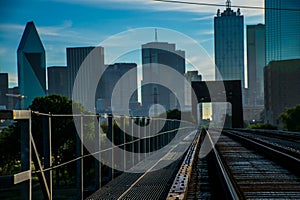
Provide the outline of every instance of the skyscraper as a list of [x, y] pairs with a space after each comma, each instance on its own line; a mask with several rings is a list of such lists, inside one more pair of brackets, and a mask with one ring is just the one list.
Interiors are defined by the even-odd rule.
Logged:
[[185, 83], [185, 105], [189, 107], [193, 106], [192, 105], [191, 88], [190, 86], [192, 81], [202, 81], [202, 75], [198, 74], [198, 71], [188, 71], [184, 74], [184, 78], [185, 77], [187, 81], [190, 85], [186, 85]]
[[[184, 75], [185, 79], [188, 81], [184, 83], [185, 103], [186, 110], [192, 110], [192, 90], [191, 86], [193, 81], [202, 81], [202, 75], [197, 73], [199, 72], [196, 70], [194, 71], [187, 71]], [[197, 120], [200, 121], [202, 118], [202, 113], [203, 115], [202, 109], [203, 111], [202, 106], [198, 105], [199, 113], [199, 117], [201, 118]]]
[[46, 95], [46, 72], [45, 55], [45, 51], [35, 26], [33, 22], [28, 22], [26, 26], [18, 48], [17, 53], [18, 75], [19, 93], [25, 97], [22, 101], [21, 106], [22, 104], [22, 109], [26, 109], [32, 102], [35, 97], [42, 96]]
[[[20, 98], [13, 97], [9, 97], [12, 95], [8, 96], [8, 109], [19, 109], [20, 107]], [[9, 88], [8, 90], [8, 94], [17, 95], [19, 94], [18, 87], [12, 87], [14, 88]]]
[[5, 95], [8, 94], [8, 73], [0, 73], [0, 106], [3, 106], [7, 108], [8, 106], [8, 97]]
[[218, 8], [217, 14], [214, 18], [214, 38], [215, 60], [216, 68], [219, 70], [220, 74], [216, 73], [216, 80], [241, 80], [242, 86], [244, 88], [244, 18], [241, 14], [239, 8], [235, 13], [231, 8], [231, 4], [230, 0], [227, 0], [226, 5], [226, 9], [221, 14]]
[[68, 77], [67, 74], [67, 67], [63, 66], [52, 66], [47, 68], [48, 72], [48, 95], [57, 94], [65, 96], [67, 96]]
[[[175, 70], [183, 76], [185, 72], [185, 52], [180, 50], [176, 50], [176, 45], [165, 42], [150, 42], [142, 45], [142, 62], [143, 66], [142, 70], [143, 76], [142, 84], [147, 82], [152, 84], [146, 84], [141, 87], [142, 101], [143, 108], [147, 110], [154, 104], [160, 104], [165, 107], [166, 110], [175, 109], [175, 108], [179, 109], [175, 95], [167, 88], [161, 85], [157, 84], [152, 83], [154, 80], [158, 75], [163, 73], [163, 66], [161, 65], [167, 66]], [[178, 88], [178, 95], [184, 95], [184, 83], [182, 83], [182, 88]], [[166, 79], [169, 77], [165, 77]]]
[[[77, 47], [73, 48], [68, 48], [66, 49], [67, 53], [68, 81], [68, 98], [72, 98], [73, 87], [77, 74], [78, 71], [83, 62], [85, 61], [85, 64], [96, 67], [103, 67], [104, 69], [104, 48], [102, 47]], [[83, 73], [84, 80], [80, 80], [83, 81], [89, 81], [89, 75], [93, 73], [94, 72], [84, 71]], [[83, 94], [85, 93], [87, 88], [74, 88], [79, 91]], [[81, 104], [84, 100], [85, 99], [81, 99]], [[87, 70], [90, 68], [86, 68]], [[93, 68], [92, 66], [91, 69]], [[86, 95], [81, 95], [84, 96]]]
[[265, 8], [275, 8], [273, 9], [266, 9], [265, 12], [266, 36], [266, 66], [271, 61], [282, 60], [295, 59], [300, 58], [300, 11], [292, 11], [291, 9], [300, 8], [300, 0], [265, 0]]
[[[126, 95], [130, 93], [129, 88], [138, 88], [137, 85], [137, 64], [135, 63], [116, 63], [114, 64], [108, 65], [99, 82], [97, 90], [97, 99], [102, 99], [103, 105], [103, 109], [109, 112], [111, 111], [111, 101], [112, 95], [117, 83], [122, 77], [125, 74], [130, 71], [131, 71], [130, 76], [124, 77], [122, 78], [125, 78], [126, 85], [120, 85], [120, 94], [116, 97], [115, 101], [117, 105], [113, 105], [116, 110], [124, 108], [122, 99], [124, 99]], [[132, 106], [136, 105], [138, 101], [137, 90], [131, 95], [131, 98], [129, 102], [129, 108], [132, 108]]]
[[248, 100], [249, 104], [254, 105], [263, 105], [264, 103], [263, 97], [264, 95], [263, 73], [263, 69], [265, 66], [265, 25], [261, 24], [256, 25], [247, 25], [247, 52], [248, 74], [247, 72], [248, 78]]

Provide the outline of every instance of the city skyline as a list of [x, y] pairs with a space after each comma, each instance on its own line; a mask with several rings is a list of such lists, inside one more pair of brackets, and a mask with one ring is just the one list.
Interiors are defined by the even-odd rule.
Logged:
[[[0, 73], [9, 72], [10, 87], [17, 86], [16, 58], [15, 60], [16, 49], [25, 26], [26, 22], [33, 20], [36, 25], [47, 54], [46, 66], [66, 66], [65, 51], [66, 47], [83, 46], [96, 46], [111, 35], [126, 31], [132, 28], [149, 27], [161, 27], [176, 30], [194, 39], [213, 57], [213, 18], [218, 8], [224, 9], [220, 7], [210, 7], [179, 5], [150, 1], [144, 1], [142, 2], [130, 0], [124, 1], [110, 1], [106, 0], [101, 2], [87, 1], [83, 2], [73, 1], [48, 1], [43, 3], [31, 1], [25, 3], [21, 2], [3, 3], [2, 9], [4, 18], [0, 19], [1, 35], [0, 42], [1, 46], [0, 53]], [[250, 10], [241, 8], [245, 18], [245, 24], [252, 24], [263, 23], [263, 11], [259, 10]], [[56, 13], [49, 21], [46, 13], [55, 9]], [[263, 1], [256, 1], [246, 5], [263, 6]], [[232, 5], [244, 5], [241, 0], [232, 1]], [[154, 33], [146, 40], [150, 42], [154, 40]], [[158, 32], [158, 40], [162, 41], [163, 37]], [[216, 1], [216, 3], [224, 4], [225, 9], [225, 1]], [[80, 10], [82, 18], [79, 17], [76, 11]], [[187, 51], [187, 58], [193, 58]], [[13, 17], [17, 12], [20, 17]], [[166, 41], [175, 43], [178, 41]], [[18, 7], [13, 6], [18, 3]], [[65, 11], [66, 7], [70, 11]], [[142, 19], [137, 22], [137, 18]], [[10, 9], [10, 13], [6, 12]]]
[[249, 3], [242, 0], [149, 0], [12, 0], [8, 3], [4, 0], [0, 5], [0, 43], [0, 199], [141, 199], [233, 199], [300, 198], [300, 145], [300, 0], [253, 0]]

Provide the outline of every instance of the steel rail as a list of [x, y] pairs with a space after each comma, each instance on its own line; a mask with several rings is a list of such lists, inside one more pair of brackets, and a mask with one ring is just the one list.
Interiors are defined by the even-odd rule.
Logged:
[[239, 191], [232, 179], [231, 176], [225, 166], [225, 165], [220, 156], [219, 153], [216, 148], [211, 137], [211, 134], [206, 130], [205, 130], [212, 146], [213, 154], [217, 163], [217, 167], [218, 167], [220, 172], [221, 172], [222, 177], [224, 180], [231, 199], [235, 200], [244, 199], [244, 198]]
[[[264, 142], [260, 140], [257, 140], [253, 138], [247, 138], [247, 137], [237, 133], [233, 133], [230, 131], [223, 131], [223, 133], [247, 145], [251, 147], [251, 146], [261, 150], [261, 152], [268, 156], [274, 160], [281, 165], [282, 165], [288, 169], [290, 169], [294, 173], [300, 176], [299, 165], [300, 167], [300, 159], [292, 155], [292, 153], [289, 154], [286, 149], [281, 148], [270, 143]], [[284, 162], [280, 162], [278, 161], [283, 161], [284, 159]]]

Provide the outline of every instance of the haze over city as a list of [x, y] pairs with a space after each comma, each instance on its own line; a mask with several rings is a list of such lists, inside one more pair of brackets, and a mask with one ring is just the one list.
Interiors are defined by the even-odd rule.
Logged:
[[[178, 4], [172, 4], [148, 0], [140, 1], [130, 0], [78, 1], [56, 0], [38, 0], [22, 1], [15, 0], [1, 2], [0, 36], [0, 72], [4, 72], [9, 73], [9, 83], [10, 87], [17, 86], [17, 74], [16, 51], [26, 24], [29, 21], [34, 21], [46, 51], [46, 66], [66, 65], [66, 47], [87, 46], [96, 46], [111, 36], [131, 29], [147, 27], [159, 27], [177, 31], [190, 37], [200, 44], [213, 59], [213, 47], [214, 43], [213, 38], [213, 19], [218, 9], [225, 9], [225, 3], [223, 0], [214, 1], [213, 3], [224, 5], [223, 8], [215, 6], [201, 6]], [[241, 8], [241, 11], [245, 18], [244, 25], [253, 24], [264, 23], [263, 10]], [[264, 2], [261, 0], [250, 1], [246, 3], [241, 0], [234, 0], [231, 5], [243, 5], [264, 7]], [[164, 37], [163, 33], [158, 33], [158, 39], [162, 42], [179, 43], [171, 38]], [[149, 42], [154, 41], [154, 28], [152, 32], [143, 40]], [[189, 49], [184, 49], [187, 53], [186, 58], [190, 60], [194, 60]], [[212, 75], [207, 79], [212, 79], [213, 75], [213, 71], [201, 73]], [[133, 46], [132, 49], [140, 48], [140, 46]], [[183, 47], [177, 45], [180, 50]], [[130, 40], [128, 44], [130, 47]], [[199, 2], [195, 0], [193, 2]]]

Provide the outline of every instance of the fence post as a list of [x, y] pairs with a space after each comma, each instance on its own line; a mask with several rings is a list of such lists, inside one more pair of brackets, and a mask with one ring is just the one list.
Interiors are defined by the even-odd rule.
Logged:
[[118, 117], [120, 117], [119, 123], [120, 122], [119, 126], [119, 130], [120, 130], [117, 137], [118, 137], [118, 138], [120, 142], [123, 146], [118, 147], [121, 149], [123, 149], [123, 152], [118, 153], [118, 156], [120, 156], [119, 160], [118, 158], [120, 172], [122, 169], [123, 173], [125, 171], [126, 153], [125, 155], [126, 150], [125, 139], [125, 129], [124, 125], [125, 121], [125, 117], [126, 116], [122, 115]]
[[175, 120], [172, 120], [172, 131], [173, 129], [171, 137], [173, 139], [175, 136], [175, 129], [176, 125]]
[[[114, 116], [110, 115], [108, 117], [108, 137], [111, 138], [111, 144], [112, 142], [111, 149], [113, 146], [114, 142], [114, 138], [113, 117]], [[114, 174], [114, 161], [113, 154], [114, 152], [112, 148], [110, 151], [111, 152], [110, 157], [111, 155], [111, 170], [109, 170], [109, 177], [111, 181], [114, 177], [113, 172]]]
[[[52, 151], [51, 147], [52, 143], [51, 139], [52, 135], [51, 122], [52, 124], [51, 118], [51, 114], [49, 111], [48, 121], [47, 118], [42, 117], [43, 123], [43, 134], [44, 152], [44, 168], [46, 169], [51, 167], [52, 165]], [[52, 170], [45, 172], [45, 176], [49, 189], [50, 195], [50, 199], [52, 199]]]
[[138, 130], [139, 140], [138, 142], [139, 146], [139, 155], [138, 153], [139, 162], [144, 159], [144, 148], [143, 150], [144, 139], [140, 139], [142, 138], [141, 123], [141, 119], [139, 116], [137, 119]]
[[140, 155], [141, 151], [140, 146], [140, 135], [138, 123], [138, 117], [134, 117], [133, 120], [135, 121], [131, 122], [135, 124], [134, 128], [135, 127], [133, 131], [135, 131], [135, 135], [138, 137], [134, 137], [138, 140], [134, 143], [135, 147], [135, 152], [137, 153], [135, 159], [135, 163], [134, 165], [138, 163], [139, 161], [140, 163]]
[[[166, 146], [168, 143], [168, 132], [163, 135], [164, 136], [163, 139], [162, 147]], [[164, 122], [163, 129], [164, 132], [169, 130], [166, 128], [167, 124], [167, 119], [164, 119], [163, 124]]]
[[[95, 156], [95, 188], [96, 190], [100, 188], [101, 188], [101, 183], [102, 179], [101, 170], [102, 165], [100, 160], [101, 158], [101, 154], [100, 152], [96, 155]], [[100, 121], [100, 117], [102, 116], [98, 115], [94, 118], [94, 125], [95, 143], [95, 152], [96, 152], [100, 151], [101, 143], [100, 139], [101, 137], [100, 132], [101, 126]]]
[[[83, 163], [83, 158], [77, 160], [77, 181], [78, 195], [79, 199], [83, 199]], [[83, 143], [81, 142], [81, 138], [83, 141], [83, 116], [81, 113], [80, 120], [80, 132], [76, 137], [76, 153], [77, 157], [79, 157], [83, 155]]]
[[[144, 136], [142, 137], [147, 137], [147, 132], [145, 128], [145, 117], [142, 117], [141, 120], [140, 125], [140, 129], [143, 129], [144, 131], [142, 135]], [[147, 144], [148, 138], [142, 140], [144, 141], [142, 145], [142, 146], [144, 150], [144, 160], [147, 156]]]
[[[31, 171], [32, 152], [31, 149], [31, 141], [30, 137], [31, 133], [31, 118], [30, 116], [29, 122], [26, 120], [20, 120], [21, 140], [21, 171], [25, 171], [29, 170]], [[27, 200], [31, 200], [32, 198], [32, 179], [30, 178], [29, 180], [25, 181], [22, 184], [21, 195], [22, 199]]]
[[[133, 143], [131, 143], [130, 146], [129, 152], [131, 152], [131, 156], [132, 156], [130, 163], [130, 167], [133, 167], [135, 164], [135, 144]], [[132, 119], [133, 120], [132, 116], [129, 116], [128, 122], [130, 137], [130, 142], [132, 142], [134, 140], [133, 131], [134, 131], [133, 128], [133, 123]]]
[[168, 135], [168, 142], [169, 144], [172, 139], [172, 131], [171, 133], [172, 127], [172, 120], [168, 120], [168, 132], [169, 130]]
[[124, 166], [123, 171], [124, 173], [127, 169], [127, 162], [128, 162], [127, 158], [127, 154], [126, 152], [130, 150], [130, 145], [125, 143], [130, 142], [126, 140], [126, 135], [128, 131], [126, 127], [126, 124], [127, 118], [124, 114], [123, 118], [124, 116], [123, 126], [123, 130], [124, 150], [123, 154], [124, 160], [123, 164]]
[[[52, 117], [51, 113], [49, 113], [50, 117], [49, 115], [49, 158], [50, 156], [49, 160], [49, 164], [50, 166], [48, 167], [52, 167]], [[52, 170], [50, 170], [49, 173], [49, 185], [50, 195], [50, 199], [52, 200], [53, 196], [53, 187], [52, 189], [53, 182], [52, 177], [53, 179], [52, 174]]]
[[159, 128], [159, 119], [160, 121], [159, 117], [155, 122], [155, 136], [156, 134], [155, 139], [155, 149], [159, 149], [159, 139], [160, 135], [158, 135], [160, 130], [159, 130], [158, 126]]
[[[149, 139], [151, 142], [149, 146], [149, 150], [148, 151], [149, 153], [155, 150], [155, 145], [154, 147], [155, 142], [154, 141], [154, 137], [150, 137], [154, 135], [153, 133], [155, 133], [155, 127], [154, 122], [155, 124], [155, 119], [154, 117], [152, 118], [149, 117], [149, 123], [148, 127], [149, 125], [148, 131], [149, 129], [148, 133], [149, 132], [150, 139]], [[153, 125], [150, 125], [151, 124]]]

